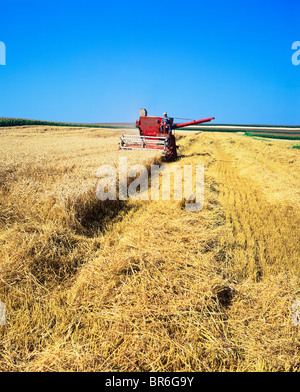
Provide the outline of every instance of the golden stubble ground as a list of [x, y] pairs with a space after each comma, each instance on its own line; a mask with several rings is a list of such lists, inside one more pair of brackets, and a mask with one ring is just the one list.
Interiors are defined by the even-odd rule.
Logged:
[[186, 212], [184, 201], [99, 201], [96, 196], [97, 170], [100, 165], [109, 164], [117, 167], [120, 155], [128, 157], [128, 165], [160, 163], [156, 152], [118, 151], [120, 131], [83, 128], [41, 127], [1, 128], [0, 199], [0, 299], [6, 306], [6, 326], [1, 326], [0, 367], [3, 371], [299, 371], [299, 328], [295, 323], [296, 301], [300, 299], [299, 272], [299, 151], [291, 148], [290, 142], [255, 140], [238, 134], [186, 133], [178, 134], [180, 160], [167, 166], [205, 165], [205, 203], [202, 211]]

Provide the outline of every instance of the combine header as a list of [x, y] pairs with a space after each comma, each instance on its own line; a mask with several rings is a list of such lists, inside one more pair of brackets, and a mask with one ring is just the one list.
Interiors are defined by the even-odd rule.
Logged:
[[175, 137], [173, 130], [184, 127], [201, 123], [208, 122], [214, 119], [214, 117], [177, 124], [173, 124], [174, 118], [170, 118], [147, 116], [147, 112], [146, 109], [140, 109], [140, 117], [136, 122], [136, 126], [139, 130], [139, 135], [121, 135], [119, 149], [137, 149], [160, 150], [167, 161], [173, 160], [177, 158], [177, 153]]

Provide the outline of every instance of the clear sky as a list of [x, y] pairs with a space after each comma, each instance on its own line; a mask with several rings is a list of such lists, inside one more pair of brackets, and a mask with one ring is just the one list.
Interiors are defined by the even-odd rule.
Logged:
[[161, 115], [166, 110], [170, 116], [196, 119], [215, 116], [215, 123], [285, 124], [300, 125], [300, 67], [292, 64], [292, 43], [300, 40], [300, 0], [230, 0], [226, 1], [162, 0], [157, 1], [135, 0], [78, 1], [50, 0], [2, 0], [0, 6], [0, 40], [6, 44], [6, 66], [0, 66], [0, 117], [15, 117], [55, 121], [78, 122], [134, 122], [139, 116], [139, 108], [146, 108], [149, 115]]

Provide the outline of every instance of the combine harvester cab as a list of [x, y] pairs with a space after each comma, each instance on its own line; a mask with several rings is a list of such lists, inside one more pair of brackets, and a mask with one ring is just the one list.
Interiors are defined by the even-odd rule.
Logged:
[[175, 136], [172, 131], [175, 129], [210, 121], [215, 117], [178, 124], [173, 124], [175, 118], [169, 118], [167, 125], [162, 125], [162, 117], [147, 116], [147, 112], [146, 109], [140, 109], [140, 117], [136, 122], [136, 126], [139, 130], [139, 135], [121, 135], [119, 149], [137, 149], [160, 150], [167, 161], [171, 161], [177, 159], [177, 150]]

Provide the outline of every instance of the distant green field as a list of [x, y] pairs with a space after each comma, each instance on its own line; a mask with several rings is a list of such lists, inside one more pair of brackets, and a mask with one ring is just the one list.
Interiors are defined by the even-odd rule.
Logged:
[[6, 118], [0, 117], [0, 127], [26, 126], [35, 125], [55, 126], [74, 127], [82, 127], [105, 128], [114, 128], [112, 129], [121, 128], [119, 129], [126, 128], [131, 128], [132, 126], [128, 124], [129, 125], [117, 124], [90, 124], [74, 123], [56, 122], [36, 120], [25, 119], [11, 118]]
[[300, 135], [298, 134], [292, 135], [294, 134], [289, 134], [279, 133], [281, 134], [275, 133], [277, 132], [266, 134], [268, 133], [257, 133], [245, 132], [246, 137], [247, 136], [254, 137], [273, 138], [279, 139], [294, 140], [300, 140]]
[[300, 135], [299, 126], [285, 126], [255, 125], [219, 124], [215, 124], [212, 126], [207, 124], [203, 124], [200, 126], [195, 126], [183, 128], [178, 128], [178, 130], [188, 131], [189, 130], [205, 132], [239, 133], [242, 132], [246, 135], [244, 136], [257, 137], [282, 139], [291, 140], [300, 140]]

